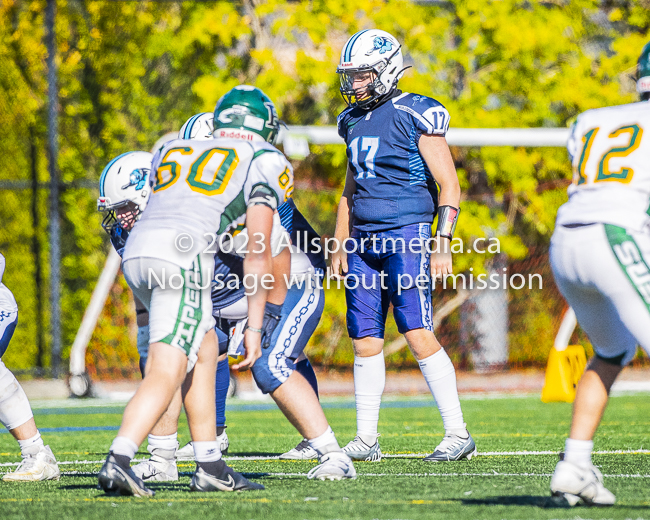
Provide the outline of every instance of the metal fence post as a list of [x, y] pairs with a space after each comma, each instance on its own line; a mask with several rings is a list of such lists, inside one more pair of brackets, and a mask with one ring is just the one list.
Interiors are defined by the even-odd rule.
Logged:
[[61, 356], [61, 318], [60, 295], [60, 233], [59, 210], [59, 174], [57, 162], [58, 156], [58, 96], [57, 71], [55, 59], [56, 51], [55, 21], [56, 9], [56, 0], [48, 0], [45, 14], [48, 76], [48, 148], [50, 183], [49, 227], [50, 241], [50, 324], [52, 341], [51, 346], [51, 357], [52, 375], [55, 379], [59, 376]]

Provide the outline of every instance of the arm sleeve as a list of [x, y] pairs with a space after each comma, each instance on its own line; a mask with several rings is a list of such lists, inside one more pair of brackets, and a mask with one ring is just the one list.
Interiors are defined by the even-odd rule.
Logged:
[[293, 230], [293, 222], [295, 205], [292, 199], [289, 199], [288, 201], [282, 204], [278, 208], [278, 213], [280, 217], [282, 226], [291, 234]]
[[2, 283], [2, 279], [4, 274], [6, 262], [5, 263], [5, 258], [0, 252], [0, 284]]
[[430, 135], [446, 135], [449, 127], [450, 120], [450, 116], [445, 107], [434, 100], [429, 100], [435, 103], [431, 106], [429, 106], [421, 113], [420, 117], [414, 117], [416, 127], [423, 133]]
[[346, 109], [338, 115], [337, 120], [337, 127], [339, 136], [346, 141], [346, 128], [347, 130], [346, 116], [349, 110], [350, 109]]
[[450, 120], [450, 116], [447, 110], [444, 106], [434, 99], [423, 96], [415, 96], [411, 101], [404, 104], [396, 103], [395, 108], [410, 115], [411, 123], [418, 131], [421, 134], [445, 136], [449, 127]]
[[246, 182], [245, 193], [247, 208], [261, 203], [276, 211], [278, 206], [288, 200], [293, 191], [293, 174], [292, 167], [283, 154], [277, 151], [266, 151], [253, 159]]

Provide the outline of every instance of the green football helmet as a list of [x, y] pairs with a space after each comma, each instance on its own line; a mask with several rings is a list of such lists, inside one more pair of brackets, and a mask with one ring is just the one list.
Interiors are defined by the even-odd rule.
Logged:
[[274, 145], [279, 133], [280, 122], [274, 104], [266, 94], [256, 87], [245, 85], [240, 85], [227, 92], [217, 103], [214, 114], [214, 127], [213, 138], [232, 138], [250, 140], [261, 139]]
[[638, 60], [637, 67], [637, 90], [644, 101], [650, 99], [650, 42], [644, 46], [644, 47]]

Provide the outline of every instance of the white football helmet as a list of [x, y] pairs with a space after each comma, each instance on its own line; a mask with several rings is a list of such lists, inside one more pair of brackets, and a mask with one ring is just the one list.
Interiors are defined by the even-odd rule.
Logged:
[[208, 140], [213, 138], [214, 118], [214, 114], [211, 112], [205, 112], [194, 115], [188, 119], [180, 129], [178, 138], [185, 139]]
[[[359, 31], [349, 39], [341, 52], [340, 63], [336, 71], [340, 76], [341, 85], [340, 90], [344, 99], [348, 105], [369, 108], [382, 96], [394, 89], [404, 70], [403, 65], [403, 57], [400, 44], [392, 35], [384, 31], [376, 29]], [[371, 84], [354, 89], [354, 77], [361, 73], [370, 73]]]
[[106, 213], [102, 225], [106, 231], [110, 234], [113, 227], [118, 224], [123, 228], [129, 230], [138, 219], [145, 208], [149, 199], [151, 191], [149, 181], [153, 156], [150, 152], [138, 151], [125, 153], [111, 160], [102, 172], [99, 183], [100, 195], [97, 201], [97, 210]]

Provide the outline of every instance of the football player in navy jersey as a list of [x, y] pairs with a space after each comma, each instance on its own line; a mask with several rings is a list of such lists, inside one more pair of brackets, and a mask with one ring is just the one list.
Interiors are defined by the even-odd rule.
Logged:
[[[449, 114], [442, 104], [430, 97], [402, 92], [396, 88], [404, 70], [401, 44], [387, 32], [373, 29], [358, 32], [345, 43], [337, 71], [341, 80], [341, 92], [348, 106], [338, 117], [338, 132], [347, 145], [348, 164], [345, 187], [339, 204], [335, 236], [341, 248], [332, 256], [333, 276], [346, 275], [347, 327], [355, 349], [354, 375], [357, 416], [357, 436], [343, 450], [355, 460], [381, 460], [377, 429], [381, 397], [385, 385], [384, 330], [388, 307], [392, 303], [395, 320], [418, 362], [443, 419], [445, 437], [425, 461], [444, 461], [470, 459], [476, 452], [475, 444], [465, 426], [457, 391], [454, 366], [434, 335], [432, 323], [431, 282], [452, 273], [452, 260], [449, 248], [459, 211], [460, 188], [453, 161], [445, 137], [449, 124]], [[439, 216], [436, 237], [432, 238], [431, 228], [436, 212]]]

